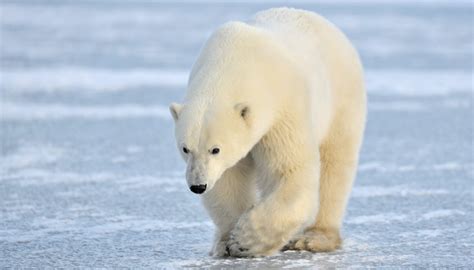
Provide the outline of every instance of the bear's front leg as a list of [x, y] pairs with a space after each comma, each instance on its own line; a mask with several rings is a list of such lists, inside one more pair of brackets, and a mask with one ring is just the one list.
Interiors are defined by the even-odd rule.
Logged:
[[230, 256], [241, 257], [256, 257], [270, 255], [279, 250], [307, 223], [313, 221], [317, 213], [318, 206], [319, 172], [319, 168], [317, 164], [309, 164], [304, 167], [290, 171], [282, 177], [276, 180], [268, 179], [264, 181], [272, 181], [265, 184], [265, 187], [271, 190], [263, 191], [265, 196], [260, 203], [242, 215], [230, 234], [226, 249]]
[[250, 208], [255, 201], [256, 191], [255, 184], [253, 163], [250, 156], [240, 161], [237, 165], [227, 170], [211, 190], [203, 194], [203, 202], [216, 227], [214, 243], [210, 254], [211, 256], [220, 257], [227, 256], [226, 244], [230, 238], [230, 232], [237, 222], [239, 218], [246, 210]]

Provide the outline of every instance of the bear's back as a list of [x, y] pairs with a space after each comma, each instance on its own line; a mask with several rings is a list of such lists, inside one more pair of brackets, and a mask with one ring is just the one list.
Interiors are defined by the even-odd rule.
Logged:
[[315, 13], [304, 10], [302, 10], [291, 8], [282, 8], [273, 8], [256, 13], [253, 19], [253, 23], [264, 27], [273, 25], [279, 28], [284, 27], [291, 27], [299, 31], [306, 32], [313, 32], [319, 29], [323, 29], [329, 26], [330, 28], [332, 24], [321, 16]]
[[294, 56], [299, 59], [297, 60], [307, 65], [302, 69], [313, 73], [308, 75], [313, 78], [323, 75], [314, 81], [319, 81], [325, 77], [327, 78], [331, 94], [339, 104], [335, 104], [336, 107], [346, 106], [343, 101], [351, 100], [346, 97], [365, 99], [365, 95], [362, 66], [357, 52], [345, 34], [332, 23], [316, 13], [308, 11], [290, 8], [273, 8], [256, 13], [253, 24], [258, 27], [264, 28], [280, 37], [280, 41], [290, 47], [290, 51], [294, 51]]

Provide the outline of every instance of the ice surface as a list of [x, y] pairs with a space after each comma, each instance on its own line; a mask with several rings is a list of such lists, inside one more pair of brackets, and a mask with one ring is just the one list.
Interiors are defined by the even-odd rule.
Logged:
[[38, 68], [26, 70], [22, 70], [6, 71], [2, 72], [3, 78], [2, 85], [6, 90], [10, 89], [13, 93], [31, 92], [74, 91], [114, 91], [129, 90], [134, 88], [147, 87], [165, 88], [170, 87], [182, 87], [186, 85], [188, 73], [186, 70], [135, 69], [112, 70], [93, 68], [60, 68]]
[[2, 103], [2, 118], [5, 120], [14, 120], [18, 121], [22, 120], [26, 121], [37, 120], [46, 120], [70, 118], [87, 118], [91, 119], [124, 118], [135, 118], [152, 117], [161, 118], [165, 120], [169, 120], [169, 111], [168, 107], [162, 105], [150, 106], [145, 106], [137, 104], [122, 104], [111, 106], [98, 105], [88, 106], [83, 106], [59, 104], [48, 104], [22, 103], [10, 103], [6, 101]]
[[203, 43], [216, 26], [230, 20], [245, 20], [258, 10], [285, 4], [274, 1], [222, 4], [116, 0], [111, 2], [77, 1], [1, 1], [0, 56], [0, 122], [1, 126], [0, 195], [0, 267], [76, 268], [81, 267], [256, 269], [271, 269], [397, 267], [448, 267], [473, 268], [473, 189], [474, 171], [473, 148], [473, 51], [472, 6], [470, 1], [368, 1], [345, 0], [314, 2], [298, 0], [294, 6], [319, 12], [343, 29], [359, 50], [366, 69], [367, 88], [369, 95], [369, 118], [359, 169], [344, 224], [344, 247], [332, 253], [284, 252], [268, 258], [248, 259], [215, 259], [208, 256], [214, 228], [200, 203], [199, 197], [189, 192], [183, 176], [184, 166], [175, 147], [172, 121], [168, 114], [168, 104], [183, 97], [189, 70]]

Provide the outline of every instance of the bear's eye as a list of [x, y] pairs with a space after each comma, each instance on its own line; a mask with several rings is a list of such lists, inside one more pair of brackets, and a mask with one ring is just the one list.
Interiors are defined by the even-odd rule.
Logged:
[[189, 150], [185, 147], [183, 147], [182, 150], [185, 154], [188, 154], [189, 152]]
[[218, 148], [214, 148], [211, 150], [211, 154], [213, 155], [217, 155], [220, 151], [220, 149]]

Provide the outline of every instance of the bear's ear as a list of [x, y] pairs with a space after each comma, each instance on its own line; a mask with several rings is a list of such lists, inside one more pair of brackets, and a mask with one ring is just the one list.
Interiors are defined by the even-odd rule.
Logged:
[[171, 103], [171, 106], [170, 104], [169, 109], [174, 120], [177, 121], [179, 117], [179, 115], [183, 107], [183, 105], [176, 103]]
[[241, 118], [248, 122], [249, 118], [249, 116], [250, 110], [248, 105], [244, 103], [239, 103], [234, 106], [235, 109], [239, 114]]

